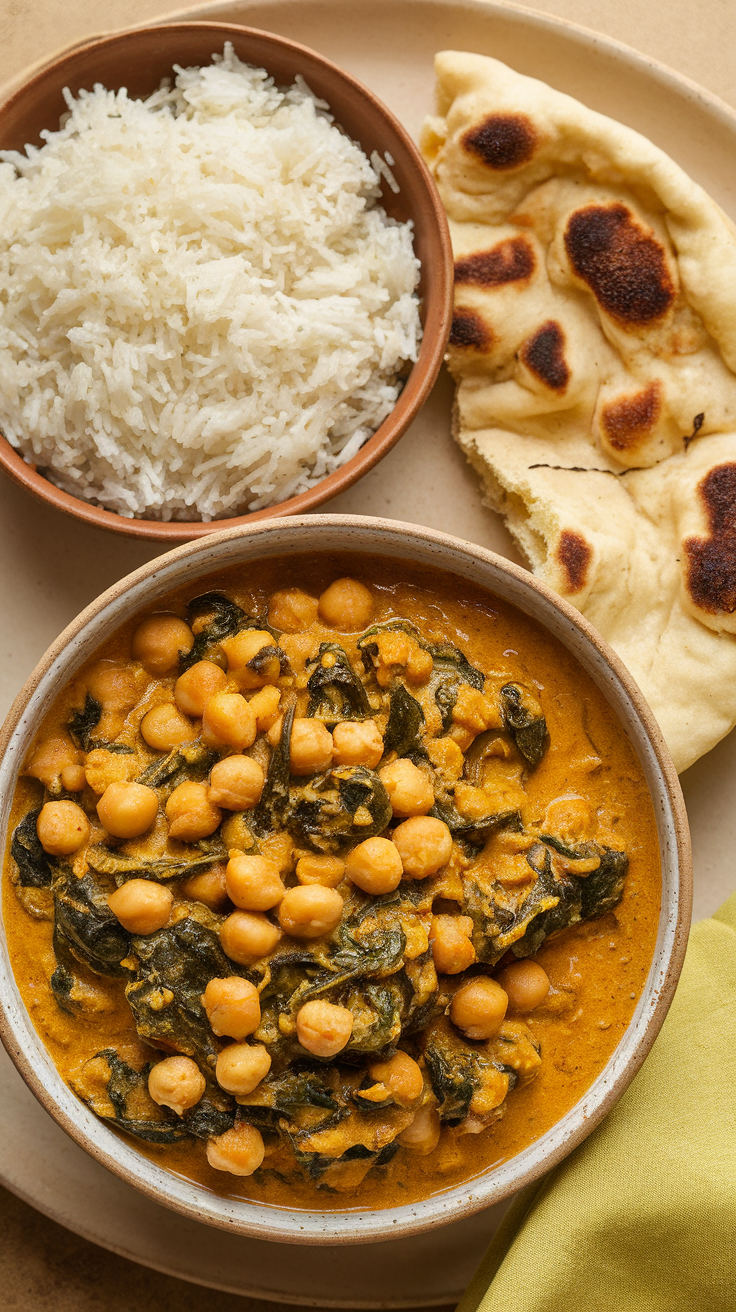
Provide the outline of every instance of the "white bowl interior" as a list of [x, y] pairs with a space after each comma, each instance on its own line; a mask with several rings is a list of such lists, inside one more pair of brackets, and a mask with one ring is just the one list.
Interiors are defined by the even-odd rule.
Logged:
[[133, 575], [80, 615], [52, 649], [37, 684], [18, 714], [18, 703], [10, 714], [18, 722], [0, 767], [0, 830], [5, 844], [15, 782], [36, 728], [62, 688], [116, 628], [171, 590], [229, 566], [243, 565], [265, 557], [333, 553], [337, 562], [345, 551], [364, 552], [393, 559], [399, 579], [403, 560], [435, 566], [472, 581], [536, 619], [578, 659], [617, 714], [637, 753], [655, 805], [662, 869], [662, 905], [655, 951], [648, 977], [628, 1029], [602, 1072], [577, 1104], [545, 1134], [515, 1157], [466, 1183], [410, 1205], [377, 1211], [346, 1210], [341, 1213], [284, 1209], [216, 1195], [165, 1170], [142, 1155], [127, 1139], [110, 1129], [77, 1099], [55, 1068], [22, 1003], [10, 965], [4, 933], [0, 947], [0, 1000], [4, 1014], [5, 1045], [32, 1089], [68, 1133], [111, 1170], [173, 1208], [212, 1225], [280, 1242], [333, 1244], [377, 1241], [438, 1226], [500, 1201], [561, 1158], [599, 1120], [615, 1090], [626, 1085], [647, 1053], [655, 1012], [662, 1011], [666, 978], [682, 961], [682, 934], [677, 925], [689, 914], [689, 888], [681, 888], [677, 824], [657, 745], [642, 722], [624, 672], [619, 674], [585, 631], [586, 625], [520, 569], [481, 549], [414, 526], [357, 517], [316, 516], [269, 521], [185, 546]]

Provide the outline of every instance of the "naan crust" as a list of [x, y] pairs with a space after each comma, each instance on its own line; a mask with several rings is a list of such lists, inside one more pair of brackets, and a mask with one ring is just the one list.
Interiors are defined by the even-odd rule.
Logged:
[[486, 502], [502, 513], [536, 574], [579, 608], [617, 650], [648, 698], [680, 771], [717, 743], [736, 724], [736, 230], [720, 209], [671, 159], [641, 135], [489, 57], [447, 51], [437, 56], [438, 116], [426, 122], [421, 143], [449, 215], [456, 264], [455, 308], [447, 362], [457, 381], [454, 435], [483, 480]]

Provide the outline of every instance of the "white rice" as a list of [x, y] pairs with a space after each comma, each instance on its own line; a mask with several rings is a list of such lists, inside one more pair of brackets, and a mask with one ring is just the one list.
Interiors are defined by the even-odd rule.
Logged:
[[394, 182], [387, 164], [373, 166], [301, 80], [282, 93], [264, 71], [243, 65], [228, 47], [204, 69], [175, 69], [177, 82], [141, 102], [101, 87], [66, 99], [71, 113], [59, 131], [46, 133], [43, 147], [0, 153], [0, 407], [0, 428], [12, 444], [62, 489], [130, 517], [210, 520], [274, 504], [309, 487], [352, 457], [396, 404], [401, 366], [416, 359], [421, 332], [415, 291], [420, 269], [412, 247], [411, 224], [396, 224], [377, 203], [382, 175]]

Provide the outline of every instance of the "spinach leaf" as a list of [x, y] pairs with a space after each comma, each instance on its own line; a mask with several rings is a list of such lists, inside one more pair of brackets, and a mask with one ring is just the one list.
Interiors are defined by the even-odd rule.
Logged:
[[174, 749], [150, 763], [138, 778], [137, 782], [152, 788], [163, 789], [165, 795], [169, 795], [180, 783], [191, 780], [199, 782], [208, 775], [212, 767], [219, 758], [217, 753], [208, 749], [197, 741]]
[[424, 641], [415, 625], [403, 619], [396, 619], [371, 627], [356, 644], [366, 660], [375, 666], [378, 658], [378, 646], [374, 640], [377, 634], [388, 632], [404, 632], [432, 657], [433, 670], [428, 683], [428, 688], [441, 713], [443, 731], [447, 731], [451, 725], [452, 713], [460, 686], [466, 684], [480, 691], [484, 688], [485, 679], [483, 673], [471, 664], [461, 650], [448, 643], [433, 644]]
[[317, 717], [331, 727], [341, 720], [362, 720], [371, 717], [372, 711], [365, 688], [352, 666], [346, 652], [339, 644], [327, 642], [320, 644], [318, 655], [308, 666], [311, 670], [307, 685], [310, 697], [306, 713], [308, 717]]
[[191, 651], [180, 654], [179, 668], [181, 673], [203, 659], [211, 659], [216, 654], [214, 650], [223, 640], [246, 628], [258, 627], [274, 632], [267, 623], [250, 616], [224, 593], [214, 590], [191, 599], [187, 604], [187, 619], [191, 626], [194, 620], [208, 615], [208, 621], [196, 636]]
[[86, 856], [89, 867], [97, 873], [111, 875], [119, 886], [130, 878], [140, 878], [161, 881], [172, 879], [186, 878], [226, 858], [228, 851], [217, 843], [210, 851], [197, 856], [179, 858], [160, 858], [148, 860], [141, 856], [132, 856], [98, 845], [88, 849]]
[[407, 690], [403, 684], [397, 683], [391, 688], [389, 702], [389, 714], [384, 743], [386, 752], [395, 751], [399, 757], [407, 756], [413, 753], [424, 753], [421, 735], [421, 728], [425, 721], [424, 713], [419, 703]]
[[261, 836], [278, 827], [283, 823], [289, 802], [290, 766], [290, 745], [292, 729], [296, 708], [296, 700], [285, 711], [282, 730], [279, 742], [272, 752], [262, 794], [258, 804], [251, 814], [251, 826], [255, 833]]
[[93, 731], [97, 726], [101, 718], [103, 709], [101, 703], [87, 691], [84, 706], [81, 710], [75, 710], [67, 723], [68, 730], [76, 746], [86, 752], [92, 749], [94, 743], [92, 737]]
[[521, 755], [532, 770], [539, 764], [547, 749], [549, 738], [547, 730], [546, 720], [537, 701], [529, 691], [514, 683], [506, 683], [500, 691], [504, 714], [505, 726], [511, 734]]
[[[147, 1082], [152, 1063], [148, 1063], [138, 1072], [121, 1058], [115, 1049], [109, 1048], [98, 1052], [88, 1065], [106, 1063], [110, 1075], [105, 1088], [114, 1113], [113, 1117], [106, 1113], [98, 1098], [89, 1095], [85, 1097], [84, 1088], [78, 1086], [78, 1092], [101, 1119], [110, 1121], [118, 1128], [138, 1139], [149, 1143], [166, 1145], [179, 1142], [188, 1137], [189, 1131], [180, 1118], [162, 1112], [148, 1095]], [[150, 1115], [140, 1115], [146, 1111]]]
[[55, 872], [52, 885], [54, 899], [55, 929], [76, 959], [95, 973], [106, 976], [125, 976], [126, 968], [121, 964], [130, 952], [130, 938], [108, 906], [106, 893], [89, 873], [78, 880], [69, 866], [60, 863]]
[[36, 825], [40, 812], [39, 808], [28, 812], [13, 832], [11, 843], [11, 856], [17, 865], [18, 882], [22, 888], [41, 888], [50, 887], [52, 880], [52, 869], [49, 859], [38, 838]]
[[334, 768], [302, 785], [290, 788], [288, 809], [285, 818], [288, 828], [300, 841], [320, 851], [335, 851], [342, 842], [361, 840], [382, 833], [392, 818], [391, 803], [383, 783], [375, 772], [363, 766], [343, 766]]
[[213, 977], [226, 977], [238, 973], [236, 966], [224, 955], [216, 932], [190, 916], [147, 936], [135, 936], [132, 942], [132, 951], [137, 961], [134, 978], [126, 987], [126, 995], [140, 1036], [156, 1045], [196, 1058], [205, 1070], [213, 1069], [219, 1049], [211, 1030], [201, 999], [208, 982]]

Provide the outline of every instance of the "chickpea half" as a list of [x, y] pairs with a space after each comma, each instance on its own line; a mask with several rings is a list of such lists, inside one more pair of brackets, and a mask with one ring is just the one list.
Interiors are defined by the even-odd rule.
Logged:
[[448, 826], [441, 820], [428, 816], [415, 816], [407, 819], [394, 830], [392, 838], [401, 858], [404, 875], [414, 879], [423, 879], [435, 874], [448, 862], [452, 853], [452, 836]]
[[506, 1015], [509, 999], [501, 984], [488, 976], [479, 975], [467, 981], [459, 987], [453, 997], [450, 1009], [450, 1018], [454, 1025], [459, 1029], [471, 1040], [486, 1040], [495, 1036], [500, 1029]]
[[117, 781], [110, 784], [105, 790], [97, 804], [97, 813], [100, 821], [109, 834], [122, 839], [130, 839], [140, 836], [152, 826], [158, 813], [158, 797], [154, 790], [136, 782]]
[[297, 776], [305, 776], [324, 771], [330, 767], [333, 759], [333, 739], [331, 733], [321, 721], [311, 718], [300, 718], [296, 717], [293, 722], [290, 744], [290, 772]]
[[208, 660], [201, 660], [193, 665], [178, 678], [174, 687], [174, 696], [177, 706], [185, 715], [196, 718], [202, 717], [207, 699], [224, 690], [227, 683], [227, 677], [223, 670], [213, 662]]
[[241, 965], [249, 965], [273, 952], [282, 936], [282, 931], [262, 913], [239, 910], [230, 914], [221, 925], [219, 930], [221, 946], [227, 957]]
[[193, 740], [195, 736], [193, 724], [174, 703], [165, 703], [154, 707], [143, 716], [140, 725], [140, 732], [147, 745], [158, 751], [170, 751], [176, 747]]
[[544, 969], [536, 962], [529, 960], [521, 960], [507, 966], [499, 972], [497, 979], [499, 986], [503, 988], [508, 996], [509, 1010], [510, 1015], [525, 1013], [533, 1010], [541, 1004], [547, 996], [550, 988], [550, 980]]
[[246, 1096], [252, 1093], [271, 1068], [271, 1057], [264, 1045], [258, 1044], [250, 1044], [243, 1042], [236, 1042], [224, 1048], [218, 1055], [215, 1072], [217, 1081], [220, 1087], [233, 1095]]
[[195, 842], [214, 833], [222, 819], [220, 809], [210, 801], [208, 786], [202, 782], [186, 781], [174, 788], [167, 801], [165, 811], [169, 827], [169, 838], [187, 842]]
[[372, 1063], [368, 1068], [371, 1078], [382, 1084], [388, 1089], [394, 1100], [400, 1106], [409, 1107], [421, 1097], [424, 1087], [423, 1075], [418, 1063], [403, 1051], [399, 1050], [389, 1059]]
[[57, 856], [70, 855], [80, 849], [89, 839], [91, 831], [89, 820], [82, 808], [70, 800], [61, 800], [46, 802], [40, 811], [36, 824], [36, 832], [41, 845], [46, 853]]
[[366, 628], [372, 617], [374, 604], [372, 594], [366, 586], [354, 579], [347, 577], [334, 581], [319, 597], [319, 615], [326, 625], [346, 631], [352, 631]]
[[157, 676], [166, 675], [177, 666], [181, 654], [188, 654], [194, 644], [194, 637], [189, 626], [173, 614], [165, 613], [157, 613], [146, 618], [137, 627], [133, 635], [131, 649], [133, 658], [141, 662], [150, 673]]
[[131, 933], [139, 935], [148, 935], [164, 927], [168, 922], [173, 902], [172, 892], [166, 887], [154, 881], [136, 878], [129, 880], [108, 897], [108, 905], [122, 926]]
[[292, 937], [303, 938], [316, 938], [328, 933], [339, 923], [343, 909], [343, 901], [337, 890], [318, 884], [292, 887], [286, 891], [280, 904], [278, 912], [279, 923], [284, 931]]
[[216, 763], [212, 768], [208, 795], [211, 803], [228, 810], [237, 811], [252, 809], [260, 799], [265, 781], [265, 775], [262, 767], [252, 758], [241, 755], [231, 755]]
[[473, 923], [470, 917], [459, 915], [441, 914], [432, 916], [432, 925], [430, 933], [430, 941], [435, 968], [441, 974], [459, 974], [476, 961], [476, 954], [471, 941]]
[[265, 1149], [262, 1137], [258, 1130], [247, 1122], [241, 1121], [221, 1135], [208, 1140], [206, 1151], [208, 1163], [214, 1169], [241, 1176], [248, 1176], [254, 1173], [262, 1164], [265, 1154]]
[[299, 883], [303, 885], [318, 884], [328, 888], [336, 887], [342, 880], [345, 874], [345, 862], [337, 857], [326, 855], [316, 855], [308, 854], [299, 858], [296, 865], [296, 876]]
[[232, 851], [226, 869], [226, 882], [228, 894], [235, 906], [247, 911], [266, 911], [276, 906], [284, 897], [285, 892], [276, 863], [260, 855], [249, 855], [240, 851]]
[[402, 877], [403, 869], [400, 855], [394, 843], [387, 839], [377, 836], [365, 840], [352, 849], [345, 861], [345, 873], [354, 884], [365, 892], [376, 895], [391, 892], [398, 887]]
[[371, 769], [378, 765], [384, 753], [384, 741], [376, 723], [372, 718], [365, 721], [343, 721], [338, 723], [332, 731], [332, 737], [334, 746], [333, 757], [334, 763], [338, 765], [363, 765]]
[[313, 1000], [303, 1005], [298, 1012], [296, 1020], [298, 1040], [302, 1047], [316, 1056], [323, 1058], [333, 1057], [345, 1048], [351, 1036], [354, 1020], [352, 1012], [347, 1008], [321, 1000]]
[[187, 1056], [177, 1055], [165, 1058], [153, 1065], [148, 1077], [148, 1090], [151, 1097], [157, 1104], [168, 1107], [180, 1116], [199, 1102], [205, 1092], [206, 1084], [205, 1078], [196, 1063]]
[[418, 1109], [409, 1125], [397, 1137], [399, 1143], [423, 1155], [427, 1155], [435, 1149], [439, 1141], [441, 1126], [439, 1115], [435, 1106], [426, 1105]]
[[213, 1033], [219, 1037], [225, 1036], [240, 1041], [255, 1032], [260, 1023], [261, 1015], [259, 993], [254, 985], [238, 976], [231, 976], [226, 978], [214, 978], [209, 981], [202, 996], [202, 1002]]
[[246, 699], [239, 693], [220, 692], [209, 698], [205, 705], [202, 720], [202, 739], [206, 746], [213, 748], [231, 747], [240, 751], [251, 746], [255, 740], [257, 730], [256, 715]]
[[394, 814], [403, 817], [426, 815], [435, 803], [434, 791], [429, 775], [407, 759], [400, 758], [380, 770], [378, 775], [388, 794]]

